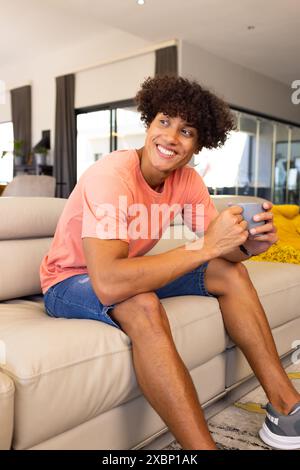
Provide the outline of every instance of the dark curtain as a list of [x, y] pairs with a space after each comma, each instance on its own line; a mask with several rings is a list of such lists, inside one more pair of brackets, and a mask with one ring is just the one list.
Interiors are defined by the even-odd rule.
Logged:
[[156, 50], [155, 55], [155, 76], [162, 76], [166, 75], [171, 76], [178, 76], [178, 65], [177, 50], [177, 46], [172, 46]]
[[31, 86], [25, 86], [11, 90], [11, 99], [12, 119], [13, 125], [14, 141], [22, 141], [22, 148], [21, 153], [25, 158], [28, 163], [30, 159], [31, 149], [32, 140], [31, 142]]
[[74, 104], [75, 92], [75, 74], [70, 74], [56, 78], [56, 106], [55, 129], [54, 169], [54, 176], [56, 179], [56, 197], [68, 198], [76, 183], [76, 141], [75, 118]]

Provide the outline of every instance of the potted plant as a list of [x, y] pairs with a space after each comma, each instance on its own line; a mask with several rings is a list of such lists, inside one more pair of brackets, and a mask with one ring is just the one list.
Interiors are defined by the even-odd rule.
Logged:
[[34, 149], [35, 159], [37, 165], [46, 165], [47, 161], [47, 159], [48, 149], [45, 147], [43, 146], [39, 146]]
[[[22, 140], [14, 140], [13, 143], [13, 149], [14, 161], [16, 165], [21, 165], [25, 163], [25, 157], [23, 151], [23, 147], [24, 141]], [[6, 154], [11, 153], [10, 151], [6, 150], [4, 151], [2, 151], [2, 153], [0, 156], [0, 158], [3, 158]]]
[[21, 165], [25, 163], [25, 157], [23, 151], [23, 140], [14, 140], [14, 149], [13, 151], [15, 164], [17, 165]]

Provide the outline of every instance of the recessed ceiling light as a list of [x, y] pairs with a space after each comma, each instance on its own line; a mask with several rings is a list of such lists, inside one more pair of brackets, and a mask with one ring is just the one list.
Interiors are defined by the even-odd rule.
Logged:
[[145, 4], [145, 0], [137, 0], [137, 4], [140, 5], [144, 5]]

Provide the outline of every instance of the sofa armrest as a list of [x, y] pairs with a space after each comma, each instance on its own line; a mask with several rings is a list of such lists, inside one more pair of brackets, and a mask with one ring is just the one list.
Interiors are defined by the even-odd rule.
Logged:
[[14, 410], [14, 392], [15, 388], [12, 379], [8, 376], [1, 372], [0, 373], [0, 450], [9, 450], [11, 447], [13, 430]]

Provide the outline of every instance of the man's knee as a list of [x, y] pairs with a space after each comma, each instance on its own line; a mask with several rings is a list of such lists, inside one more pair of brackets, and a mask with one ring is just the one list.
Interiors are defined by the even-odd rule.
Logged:
[[159, 331], [164, 328], [166, 320], [164, 311], [161, 307], [159, 299], [154, 292], [149, 292], [136, 295], [119, 304], [113, 309], [112, 316], [114, 318], [119, 322], [123, 330], [130, 336], [134, 334], [134, 333], [151, 332]]
[[247, 268], [245, 266], [242, 262], [238, 262], [234, 263], [224, 260], [228, 265], [226, 269], [225, 270], [225, 276], [230, 279], [231, 278], [238, 279], [236, 280], [248, 279], [249, 275], [248, 274]]
[[210, 261], [206, 273], [206, 282], [208, 291], [214, 294], [220, 295], [224, 294], [228, 292], [232, 289], [236, 289], [238, 285], [244, 282], [249, 283], [250, 279], [247, 269], [243, 263], [239, 262], [231, 262], [221, 258], [217, 258]]

